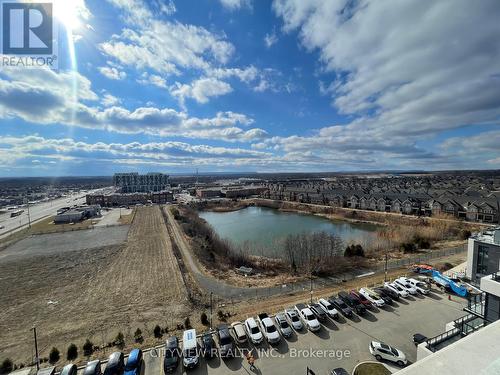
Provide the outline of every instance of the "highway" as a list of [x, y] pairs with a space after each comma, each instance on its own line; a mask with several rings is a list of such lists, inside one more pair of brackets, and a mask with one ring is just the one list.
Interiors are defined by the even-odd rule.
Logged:
[[[85, 204], [85, 195], [91, 192], [86, 192], [84, 193], [77, 193], [61, 198], [45, 202], [30, 205], [29, 210], [32, 223], [52, 215], [55, 215], [57, 210], [63, 207], [77, 205]], [[20, 216], [10, 218], [10, 211], [0, 214], [0, 228], [0, 238], [1, 238], [23, 228], [27, 227], [29, 221], [28, 216], [28, 207], [19, 207], [25, 211]]]

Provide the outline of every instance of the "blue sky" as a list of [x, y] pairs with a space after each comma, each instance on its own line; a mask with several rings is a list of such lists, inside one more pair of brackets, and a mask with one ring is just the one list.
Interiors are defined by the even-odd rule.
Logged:
[[[218, 172], [347, 171], [393, 169], [493, 169], [500, 168], [500, 43], [499, 2], [490, 0], [475, 4], [465, 0], [420, 1], [218, 0], [181, 1], [157, 0], [56, 0], [54, 6], [59, 25], [59, 70], [0, 67], [0, 176], [106, 175], [121, 171], [158, 171], [173, 173]], [[70, 46], [76, 50], [73, 61]]]

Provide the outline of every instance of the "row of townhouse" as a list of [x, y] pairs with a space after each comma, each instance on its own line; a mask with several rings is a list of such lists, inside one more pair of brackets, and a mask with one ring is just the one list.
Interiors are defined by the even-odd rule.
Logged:
[[435, 216], [441, 214], [445, 214], [470, 221], [475, 221], [489, 223], [500, 223], [499, 211], [500, 200], [496, 197], [472, 199], [466, 196], [433, 198], [432, 196], [424, 194], [417, 195], [399, 194], [370, 194], [362, 192], [336, 191], [310, 192], [302, 190], [274, 190], [270, 189], [262, 194], [264, 198], [332, 206], [383, 212], [389, 212], [421, 216]]

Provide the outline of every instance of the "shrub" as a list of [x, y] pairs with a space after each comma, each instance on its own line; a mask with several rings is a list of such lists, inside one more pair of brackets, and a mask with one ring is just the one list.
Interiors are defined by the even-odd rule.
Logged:
[[210, 325], [209, 324], [209, 321], [206, 313], [204, 312], [202, 313], [201, 314], [200, 319], [202, 324], [206, 326]]
[[114, 343], [117, 347], [121, 348], [125, 345], [124, 336], [122, 332], [120, 330], [117, 335], [114, 341]]
[[155, 338], [161, 338], [162, 336], [162, 331], [160, 326], [158, 325], [157, 324], [154, 328], [153, 333]]
[[73, 343], [72, 343], [68, 346], [67, 353], [67, 360], [71, 361], [72, 360], [76, 359], [78, 356], [78, 351], [77, 346]]
[[144, 342], [143, 341], [143, 338], [141, 329], [139, 328], [138, 327], [134, 334], [134, 338], [135, 342], [140, 343]]
[[189, 317], [187, 317], [184, 322], [185, 329], [190, 329], [192, 328], [191, 325]]
[[88, 339], [87, 339], [83, 346], [83, 352], [85, 356], [90, 356], [93, 352], [93, 343]]
[[466, 229], [463, 229], [460, 234], [461, 239], [466, 240], [472, 235], [471, 231]]
[[58, 349], [54, 347], [53, 347], [50, 352], [49, 355], [49, 362], [52, 364], [54, 364], [59, 361], [60, 357], [60, 353]]
[[354, 257], [352, 256], [364, 257], [365, 255], [363, 247], [359, 244], [355, 245], [354, 244], [346, 247], [344, 254], [345, 257]]
[[0, 369], [0, 373], [5, 374], [10, 373], [13, 369], [13, 361], [8, 358], [2, 362]]
[[430, 242], [429, 240], [419, 236], [416, 236], [414, 239], [415, 244], [421, 249], [426, 249], [430, 248]]
[[416, 245], [412, 242], [405, 242], [407, 243], [402, 243], [401, 246], [402, 250], [406, 253], [410, 252], [414, 252], [418, 249], [416, 249]]
[[219, 319], [219, 320], [224, 321], [226, 320], [224, 312], [222, 310], [218, 310], [217, 314]]

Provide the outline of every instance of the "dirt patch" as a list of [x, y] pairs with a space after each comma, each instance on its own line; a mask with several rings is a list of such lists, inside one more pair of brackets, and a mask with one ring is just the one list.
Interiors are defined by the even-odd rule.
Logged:
[[[33, 345], [31, 327], [36, 323], [41, 355], [46, 357], [53, 346], [58, 347], [64, 362], [67, 346], [73, 342], [78, 346], [81, 356], [83, 342], [88, 338], [97, 346], [105, 346], [114, 339], [120, 330], [125, 336], [125, 350], [138, 345], [133, 340], [133, 334], [138, 327], [142, 330], [144, 338], [143, 346], [159, 343], [152, 333], [156, 324], [171, 331], [189, 315], [191, 320], [199, 319], [199, 312], [190, 307], [186, 297], [186, 292], [172, 248], [169, 236], [158, 206], [139, 208], [129, 230], [127, 243], [120, 245], [54, 253], [47, 255], [17, 258], [0, 263], [0, 289], [2, 293], [0, 309], [0, 320], [3, 328], [0, 332], [1, 351], [0, 358], [10, 357], [18, 364], [31, 362]], [[95, 356], [104, 357], [117, 348], [108, 348], [97, 352]]]

